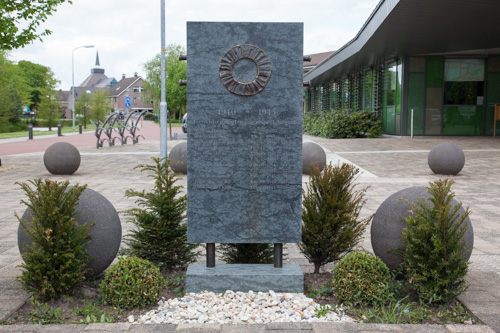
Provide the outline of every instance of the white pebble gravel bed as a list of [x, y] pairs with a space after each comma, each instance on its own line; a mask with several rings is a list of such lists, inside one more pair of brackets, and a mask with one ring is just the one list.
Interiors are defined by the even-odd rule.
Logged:
[[[173, 324], [196, 323], [211, 323], [226, 324], [288, 322], [317, 322], [354, 321], [342, 313], [336, 313], [330, 309], [324, 311], [328, 304], [322, 307], [313, 300], [300, 293], [276, 293], [272, 291], [266, 292], [234, 292], [229, 290], [224, 293], [203, 292], [199, 293], [190, 293], [179, 299], [160, 300], [158, 309], [149, 311], [135, 321], [133, 316], [129, 316], [129, 321], [138, 324], [148, 324], [169, 323]], [[321, 312], [327, 312], [322, 316], [316, 316]]]

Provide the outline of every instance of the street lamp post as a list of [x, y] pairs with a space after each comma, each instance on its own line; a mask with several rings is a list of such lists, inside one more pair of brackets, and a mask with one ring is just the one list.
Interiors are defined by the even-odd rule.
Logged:
[[72, 112], [73, 128], [73, 132], [75, 132], [75, 121], [76, 117], [75, 112], [75, 95], [74, 76], [74, 51], [81, 48], [92, 48], [95, 46], [91, 45], [84, 45], [86, 46], [81, 46], [73, 49], [72, 52], [72, 100], [73, 98], [72, 105]]
[[166, 75], [165, 52], [165, 0], [161, 0], [161, 90], [160, 113], [160, 158], [162, 159], [168, 157], [167, 148], [167, 122], [168, 112], [166, 98]]

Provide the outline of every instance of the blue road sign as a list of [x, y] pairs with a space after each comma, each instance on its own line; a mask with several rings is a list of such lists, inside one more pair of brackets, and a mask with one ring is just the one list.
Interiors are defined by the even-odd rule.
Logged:
[[131, 106], [130, 102], [126, 102], [126, 105], [125, 103], [126, 108], [130, 108]]
[[125, 101], [126, 103], [130, 103], [131, 101], [131, 99], [128, 95], [126, 98], [125, 96]]

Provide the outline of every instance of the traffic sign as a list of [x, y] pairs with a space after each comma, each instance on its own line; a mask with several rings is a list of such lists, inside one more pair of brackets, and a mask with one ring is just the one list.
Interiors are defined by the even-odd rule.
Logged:
[[131, 101], [131, 99], [128, 95], [126, 98], [125, 96], [125, 101], [126, 103], [130, 103]]
[[130, 108], [131, 106], [130, 102], [126, 102], [126, 105], [125, 103], [126, 108]]

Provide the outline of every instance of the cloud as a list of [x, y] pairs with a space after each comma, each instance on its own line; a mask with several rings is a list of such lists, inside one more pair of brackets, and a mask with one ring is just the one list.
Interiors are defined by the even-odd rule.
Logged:
[[[89, 74], [95, 63], [95, 51], [99, 50], [100, 63], [109, 77], [121, 78], [122, 72], [131, 77], [135, 71], [143, 75], [143, 64], [161, 51], [160, 0], [137, 1], [127, 0], [103, 0], [97, 1], [73, 0], [73, 5], [64, 3], [53, 16], [49, 18], [43, 28], [51, 29], [53, 34], [44, 38], [44, 43], [37, 42], [22, 49], [12, 51], [9, 56], [13, 60], [27, 60], [50, 67], [61, 82], [60, 88], [66, 90], [70, 89], [72, 68], [71, 63], [72, 50], [82, 45], [94, 45], [95, 49], [79, 49], [74, 52], [75, 76], [75, 84], [81, 83]], [[311, 5], [306, 2], [297, 0], [254, 0], [250, 1], [206, 0], [192, 0], [176, 1], [166, 0], [166, 44], [174, 43], [186, 46], [186, 21], [298, 22], [304, 22], [304, 53], [308, 54], [334, 50], [339, 48], [355, 36], [377, 4], [379, 0], [317, 0]]]

